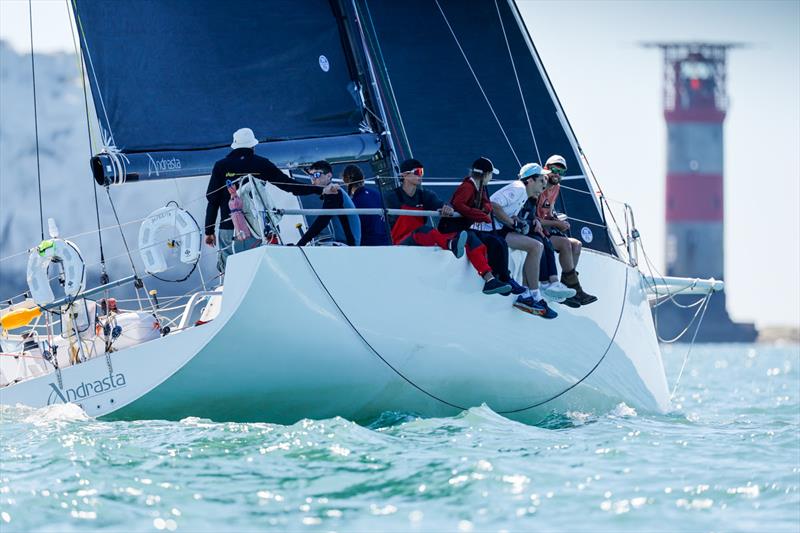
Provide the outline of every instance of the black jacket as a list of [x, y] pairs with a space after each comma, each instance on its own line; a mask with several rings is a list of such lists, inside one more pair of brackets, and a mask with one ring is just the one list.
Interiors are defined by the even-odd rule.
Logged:
[[221, 220], [220, 229], [234, 229], [230, 216], [229, 205], [230, 195], [225, 185], [227, 180], [234, 180], [248, 174], [271, 183], [283, 190], [298, 195], [322, 194], [322, 187], [301, 183], [287, 176], [270, 161], [266, 158], [256, 155], [252, 148], [240, 148], [231, 151], [225, 158], [214, 164], [206, 195], [208, 202], [205, 219], [205, 235], [213, 235], [218, 212]]

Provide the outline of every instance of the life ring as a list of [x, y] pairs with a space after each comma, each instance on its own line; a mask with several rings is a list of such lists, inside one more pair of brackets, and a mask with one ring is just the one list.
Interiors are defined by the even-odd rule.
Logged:
[[[165, 248], [176, 243], [180, 245], [180, 262], [187, 264], [195, 264], [199, 258], [201, 251], [201, 232], [196, 220], [185, 210], [179, 207], [167, 205], [152, 212], [142, 223], [139, 230], [138, 244], [141, 257], [147, 273], [152, 274], [162, 272], [168, 268], [165, 256]], [[173, 229], [175, 233], [170, 241], [157, 240], [158, 232], [165, 228]]]
[[67, 240], [56, 238], [44, 241], [38, 246], [32, 250], [29, 256], [27, 268], [27, 282], [32, 298], [37, 305], [42, 306], [52, 303], [55, 299], [48, 276], [48, 268], [51, 263], [61, 263], [64, 273], [64, 290], [67, 297], [76, 298], [85, 288], [85, 265], [79, 249], [75, 244]]
[[237, 193], [243, 199], [243, 213], [252, 233], [261, 239], [265, 239], [265, 228], [277, 233], [282, 216], [275, 212], [275, 207], [270, 188], [275, 186], [259, 179], [255, 179], [251, 174], [243, 177], [242, 184]]

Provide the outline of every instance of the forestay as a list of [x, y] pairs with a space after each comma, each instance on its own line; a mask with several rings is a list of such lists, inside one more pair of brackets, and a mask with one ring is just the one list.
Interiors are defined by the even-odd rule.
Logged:
[[[370, 0], [356, 0], [362, 20], [370, 30], [371, 52], [384, 67], [381, 82], [385, 95], [394, 97], [390, 127], [397, 142], [399, 159], [413, 155], [425, 163], [427, 176], [461, 178], [466, 174], [469, 164], [480, 155], [489, 156], [501, 171], [500, 180], [514, 179], [522, 163], [543, 161], [556, 152], [566, 158], [569, 168], [557, 209], [568, 214], [572, 220], [572, 233], [589, 247], [614, 254], [598, 202], [588, 181], [568, 124], [548, 80], [516, 6], [506, 0], [428, 0], [412, 2], [389, 2]], [[437, 189], [441, 196], [448, 197], [450, 191]]]

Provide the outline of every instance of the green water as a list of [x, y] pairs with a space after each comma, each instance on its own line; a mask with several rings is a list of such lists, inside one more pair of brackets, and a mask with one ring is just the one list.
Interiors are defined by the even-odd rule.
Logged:
[[[601, 531], [799, 531], [800, 523], [800, 346], [721, 345], [696, 347], [678, 389], [672, 414], [646, 415], [621, 404], [613, 412], [553, 414], [541, 427], [524, 426], [479, 406], [452, 418], [420, 419], [409, 413], [386, 413], [367, 428], [339, 418], [291, 425], [215, 423], [207, 420], [103, 422], [88, 419], [75, 405], [42, 408], [0, 407], [0, 531], [142, 530], [219, 531], [291, 530], [296, 531], [363, 530], [461, 531], [538, 530]], [[665, 363], [672, 384], [687, 347], [665, 349]]]

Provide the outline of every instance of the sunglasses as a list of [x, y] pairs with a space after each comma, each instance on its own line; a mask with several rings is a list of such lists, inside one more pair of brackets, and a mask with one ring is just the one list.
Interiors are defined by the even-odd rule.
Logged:
[[422, 168], [415, 168], [415, 169], [405, 172], [409, 174], [413, 174], [421, 178], [424, 174], [424, 169]]
[[315, 171], [313, 172], [309, 172], [309, 174], [311, 177], [315, 179], [319, 179], [323, 174], [324, 173], [319, 171]]
[[567, 170], [568, 169], [561, 167], [557, 166], [553, 166], [549, 168], [550, 172], [559, 176], [562, 176], [566, 174]]

